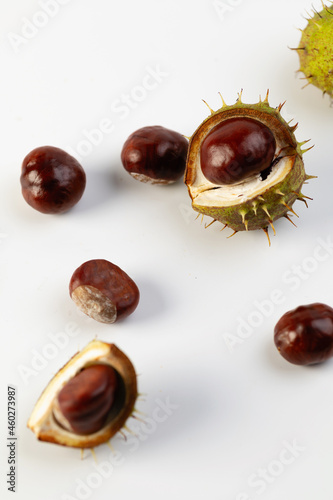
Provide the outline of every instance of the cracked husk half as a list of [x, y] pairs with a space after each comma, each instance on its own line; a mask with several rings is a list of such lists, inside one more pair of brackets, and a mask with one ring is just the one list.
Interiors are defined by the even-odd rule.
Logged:
[[[291, 126], [282, 118], [280, 111], [284, 103], [275, 108], [269, 107], [267, 91], [266, 99], [255, 104], [246, 104], [241, 101], [241, 92], [235, 105], [227, 105], [222, 98], [222, 107], [215, 112], [208, 106], [211, 112], [210, 116], [201, 124], [190, 138], [185, 179], [192, 202], [193, 209], [201, 214], [213, 217], [213, 222], [218, 221], [230, 228], [235, 232], [261, 229], [265, 231], [268, 237], [268, 227], [271, 226], [275, 234], [273, 222], [282, 217], [286, 218], [295, 225], [289, 216], [297, 215], [292, 207], [296, 200], [300, 200], [307, 204], [305, 195], [301, 191], [302, 186], [306, 180], [315, 177], [305, 174], [302, 156], [307, 149], [300, 149], [307, 141], [298, 143], [294, 134], [297, 125]], [[260, 174], [253, 175], [240, 182], [230, 185], [216, 185], [205, 178], [201, 169], [200, 160], [200, 147], [205, 138], [212, 129], [223, 121], [236, 117], [245, 118], [252, 118], [259, 121], [268, 127], [273, 133], [276, 143], [276, 149], [270, 172], [264, 180]]]
[[[39, 440], [76, 448], [92, 448], [108, 441], [125, 426], [126, 421], [135, 411], [134, 407], [137, 396], [137, 386], [136, 375], [133, 365], [126, 355], [113, 344], [105, 343], [94, 339], [86, 347], [71, 358], [68, 362], [53, 378], [43, 392], [36, 404], [27, 425], [35, 434]], [[54, 415], [54, 406], [56, 398], [62, 388], [68, 382], [84, 368], [97, 364], [108, 364], [117, 372], [121, 385], [117, 399], [111, 409], [105, 424], [99, 431], [88, 435], [79, 435], [67, 430], [59, 424]]]

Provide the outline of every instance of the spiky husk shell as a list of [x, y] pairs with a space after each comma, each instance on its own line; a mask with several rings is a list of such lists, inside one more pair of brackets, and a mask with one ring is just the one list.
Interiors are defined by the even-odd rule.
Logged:
[[[76, 448], [92, 448], [108, 441], [125, 426], [125, 422], [132, 415], [137, 397], [137, 388], [136, 375], [133, 365], [126, 355], [113, 344], [92, 340], [85, 348], [70, 359], [66, 364], [53, 378], [43, 392], [36, 404], [27, 425], [35, 434], [39, 440]], [[99, 363], [108, 364], [116, 370], [122, 382], [121, 393], [117, 402], [112, 406], [108, 420], [101, 430], [89, 435], [78, 435], [63, 428], [56, 420], [53, 413], [53, 403], [62, 387], [81, 370], [90, 365]]]
[[333, 97], [333, 10], [324, 5], [324, 9], [320, 12], [313, 11], [313, 16], [308, 21], [306, 28], [302, 31], [302, 35], [299, 46], [297, 49], [300, 61], [300, 71], [304, 74], [309, 84], [313, 84], [324, 92]]
[[[283, 119], [280, 113], [283, 103], [276, 108], [269, 107], [267, 92], [265, 100], [254, 104], [246, 104], [241, 101], [241, 94], [234, 105], [227, 105], [222, 98], [223, 106], [215, 112], [211, 109], [211, 115], [199, 126], [190, 139], [185, 176], [185, 181], [187, 185], [192, 202], [193, 209], [202, 214], [221, 222], [235, 231], [264, 229], [266, 233], [269, 225], [275, 230], [272, 222], [284, 216], [291, 221], [288, 212], [297, 215], [291, 207], [297, 199], [306, 202], [305, 197], [301, 192], [302, 185], [305, 181], [314, 176], [309, 176], [305, 173], [302, 156], [305, 151], [300, 147], [308, 141], [298, 143], [294, 134], [297, 125], [291, 126]], [[236, 117], [246, 117], [261, 121], [269, 127], [278, 141], [283, 147], [280, 154], [282, 163], [277, 162], [275, 167], [277, 182], [262, 182], [262, 189], [253, 197], [244, 197], [242, 193], [238, 195], [238, 199], [231, 205], [221, 203], [218, 199], [213, 203], [203, 203], [199, 201], [203, 194], [220, 188], [206, 179], [202, 180], [203, 175], [200, 164], [200, 147], [207, 134], [218, 124], [225, 120]], [[278, 168], [282, 168], [286, 175], [279, 176]]]

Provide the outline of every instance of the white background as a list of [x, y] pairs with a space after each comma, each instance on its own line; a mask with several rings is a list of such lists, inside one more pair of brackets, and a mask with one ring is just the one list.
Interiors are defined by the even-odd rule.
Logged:
[[[126, 1], [86, 0], [63, 2], [52, 17], [42, 15], [42, 0], [1, 1], [1, 58], [0, 103], [1, 116], [0, 249], [1, 410], [0, 414], [1, 498], [63, 500], [84, 498], [129, 500], [135, 498], [237, 500], [332, 500], [333, 411], [333, 361], [311, 368], [292, 366], [280, 357], [273, 343], [273, 327], [281, 315], [296, 306], [316, 301], [333, 305], [332, 276], [332, 109], [329, 98], [299, 78], [297, 53], [287, 47], [297, 47], [310, 0], [224, 0], [225, 12], [211, 0]], [[232, 238], [216, 223], [206, 230], [192, 210], [184, 183], [162, 188], [138, 183], [124, 171], [119, 159], [122, 145], [130, 133], [145, 125], [163, 125], [190, 136], [209, 112], [200, 99], [204, 99], [216, 110], [220, 105], [219, 90], [228, 103], [234, 103], [242, 87], [244, 102], [253, 103], [270, 88], [270, 104], [274, 107], [286, 100], [283, 117], [298, 120], [297, 140], [311, 139], [315, 147], [305, 155], [306, 171], [319, 177], [304, 187], [304, 194], [313, 197], [308, 209], [297, 201], [297, 229], [284, 219], [276, 223], [277, 235], [269, 248], [264, 232], [239, 233]], [[89, 451], [81, 462], [78, 450], [38, 442], [26, 423], [34, 404], [49, 380], [68, 359], [94, 337], [117, 344], [132, 360], [139, 375], [139, 390], [147, 395], [137, 406], [145, 415], [147, 426], [131, 419], [129, 425], [139, 435], [125, 443], [120, 435], [111, 441], [116, 453], [112, 473], [103, 479]], [[19, 178], [22, 159], [32, 148], [47, 144], [73, 151], [87, 172], [87, 189], [78, 206], [62, 216], [43, 215], [30, 208], [21, 197]], [[138, 283], [142, 297], [136, 312], [125, 321], [109, 326], [96, 323], [77, 311], [67, 292], [72, 271], [91, 258], [105, 258], [120, 266]], [[7, 492], [6, 401], [8, 383], [17, 387], [17, 494]], [[113, 129], [87, 145], [87, 135], [107, 118]], [[164, 422], [154, 422], [154, 409], [169, 400], [172, 408]], [[109, 463], [113, 453], [106, 445], [96, 448], [97, 464]], [[152, 69], [161, 76], [149, 80], [151, 89], [143, 87]], [[227, 344], [227, 333], [240, 341], [234, 345]], [[45, 25], [28, 31], [27, 21]], [[63, 339], [63, 346], [55, 347], [52, 335]], [[74, 324], [76, 335], [71, 337], [66, 333]], [[267, 471], [266, 479], [257, 480], [263, 469]], [[272, 303], [272, 295], [279, 294], [279, 303]], [[295, 455], [284, 451], [293, 446]]]

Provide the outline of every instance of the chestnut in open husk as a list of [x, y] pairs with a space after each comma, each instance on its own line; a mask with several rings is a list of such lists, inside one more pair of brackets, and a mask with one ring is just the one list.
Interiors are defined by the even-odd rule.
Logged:
[[209, 107], [211, 113], [194, 132], [189, 141], [185, 179], [194, 210], [213, 219], [211, 223], [218, 221], [233, 230], [235, 235], [238, 231], [264, 230], [269, 240], [268, 230], [270, 226], [275, 234], [275, 221], [284, 217], [295, 225], [291, 219], [292, 215], [298, 216], [292, 206], [297, 199], [307, 204], [308, 197], [302, 193], [302, 186], [308, 180], [314, 177], [304, 172], [303, 155], [308, 149], [301, 148], [307, 141], [298, 142], [294, 134], [298, 124], [291, 125], [284, 120], [280, 113], [284, 103], [274, 108], [269, 105], [267, 92], [266, 98], [254, 104], [243, 104], [240, 93], [235, 104], [229, 105], [222, 99], [222, 106], [215, 111]]
[[28, 421], [28, 426], [36, 435], [39, 440], [77, 448], [90, 448], [106, 442], [125, 426], [126, 420], [132, 415], [137, 397], [137, 383], [135, 370], [133, 365], [127, 356], [113, 344], [94, 340], [74, 356], [68, 362], [52, 379], [40, 397]]
[[115, 371], [110, 365], [104, 364], [94, 364], [85, 368], [69, 381], [65, 385], [58, 394], [53, 411], [55, 417], [60, 424], [65, 428], [75, 433], [84, 435], [93, 433], [101, 429], [114, 402], [117, 385], [117, 376]]

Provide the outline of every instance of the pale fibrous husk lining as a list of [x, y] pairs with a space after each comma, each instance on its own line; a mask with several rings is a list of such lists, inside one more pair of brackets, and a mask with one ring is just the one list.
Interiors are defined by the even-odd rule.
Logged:
[[[227, 105], [222, 98], [222, 107], [215, 111], [208, 106], [211, 112], [210, 116], [201, 124], [190, 138], [185, 179], [192, 202], [192, 208], [201, 214], [212, 217], [214, 222], [218, 221], [231, 228], [234, 232], [261, 229], [265, 231], [268, 237], [268, 227], [272, 228], [275, 235], [274, 221], [282, 217], [286, 218], [295, 225], [289, 216], [297, 215], [292, 206], [296, 200], [301, 200], [307, 204], [306, 199], [310, 199], [301, 192], [301, 188], [306, 181], [314, 177], [306, 174], [303, 165], [302, 155], [311, 148], [302, 149], [303, 145], [309, 141], [297, 142], [294, 134], [297, 124], [289, 125], [282, 117], [280, 113], [283, 103], [276, 108], [270, 107], [268, 100], [268, 91], [265, 99], [255, 104], [244, 104], [241, 99], [241, 91], [235, 105]], [[200, 148], [203, 141], [212, 129], [223, 121], [238, 117], [252, 118], [265, 124], [273, 132], [276, 142], [276, 151], [271, 170], [266, 179], [262, 179], [260, 174], [254, 175], [241, 182], [226, 186], [217, 185], [207, 180], [202, 172], [200, 162]]]

